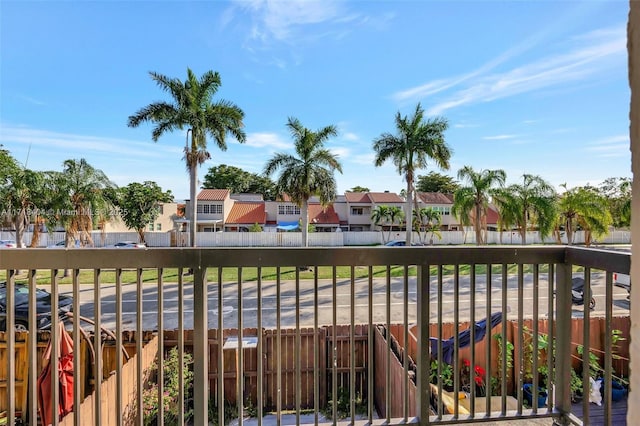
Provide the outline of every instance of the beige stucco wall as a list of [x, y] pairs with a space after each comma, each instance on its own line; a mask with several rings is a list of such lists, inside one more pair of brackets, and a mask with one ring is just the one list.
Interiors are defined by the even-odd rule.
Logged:
[[[637, 219], [640, 214], [640, 83], [640, 2], [636, 0], [630, 0], [630, 9], [628, 27], [629, 76], [631, 92], [630, 121], [630, 132], [633, 180], [632, 195], [632, 255], [631, 270], [632, 282], [640, 283], [640, 262], [636, 261], [636, 257], [640, 259], [640, 225]], [[635, 419], [640, 418], [640, 371], [634, 372], [635, 363], [640, 361], [640, 309], [631, 309], [630, 350], [631, 391], [629, 397], [627, 420], [628, 425], [638, 424]], [[640, 303], [640, 293], [637, 287], [631, 287], [631, 306], [637, 307]]]

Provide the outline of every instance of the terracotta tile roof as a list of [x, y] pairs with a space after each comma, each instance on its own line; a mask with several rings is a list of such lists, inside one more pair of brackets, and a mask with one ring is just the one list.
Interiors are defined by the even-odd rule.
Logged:
[[265, 204], [262, 202], [235, 202], [224, 224], [265, 224], [266, 218]]
[[490, 225], [494, 225], [498, 223], [499, 215], [499, 213], [490, 206], [487, 210], [487, 220], [486, 218], [487, 225], [492, 224]]
[[230, 193], [229, 189], [204, 189], [198, 194], [197, 198], [198, 200], [213, 201], [223, 201], [229, 197]]
[[339, 217], [331, 205], [324, 208], [319, 204], [309, 204], [309, 208], [308, 212], [309, 218], [309, 223], [314, 224], [334, 224], [336, 225], [340, 223]]
[[371, 203], [371, 201], [367, 193], [359, 192], [346, 192], [345, 195], [346, 201], [352, 203]]
[[369, 192], [368, 195], [372, 202], [377, 204], [384, 203], [403, 203], [404, 201], [400, 196], [395, 193], [387, 192]]
[[186, 204], [177, 204], [176, 216], [179, 217], [184, 217], [186, 208]]
[[452, 195], [435, 192], [418, 192], [418, 197], [420, 201], [426, 204], [453, 204]]

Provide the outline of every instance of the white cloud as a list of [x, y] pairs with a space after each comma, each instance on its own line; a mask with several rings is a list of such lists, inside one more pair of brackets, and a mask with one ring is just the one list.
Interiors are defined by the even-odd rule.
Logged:
[[359, 140], [359, 139], [358, 135], [352, 132], [347, 132], [342, 135], [342, 137], [343, 139], [349, 141], [355, 141]]
[[481, 139], [488, 140], [504, 140], [513, 139], [519, 137], [519, 135], [509, 134], [501, 134], [503, 135], [487, 136], [486, 136]]
[[263, 148], [268, 147], [280, 149], [287, 149], [292, 147], [292, 144], [282, 139], [278, 134], [266, 132], [256, 132], [247, 134], [246, 145], [254, 147]]
[[587, 150], [598, 154], [602, 157], [621, 157], [629, 155], [630, 146], [629, 135], [617, 135], [598, 140], [590, 143]]
[[329, 149], [333, 154], [338, 155], [340, 160], [342, 160], [349, 157], [350, 153], [350, 149], [343, 147], [335, 147], [333, 148], [329, 148]]
[[430, 115], [440, 115], [445, 111], [459, 106], [491, 101], [520, 94], [582, 81], [586, 78], [610, 68], [616, 67], [626, 59], [626, 35], [623, 26], [594, 32], [574, 40], [577, 46], [563, 54], [547, 56], [533, 62], [499, 73], [489, 73], [492, 69], [530, 47], [533, 42], [526, 42], [521, 46], [514, 48], [470, 73], [448, 79], [441, 79], [395, 93], [391, 96], [397, 101], [419, 100], [427, 96], [452, 89], [459, 86], [460, 87], [426, 112]]
[[72, 152], [78, 152], [78, 155], [94, 152], [111, 154], [116, 151], [121, 156], [159, 157], [164, 157], [168, 154], [182, 155], [182, 146], [176, 147], [122, 139], [62, 133], [25, 127], [2, 126], [0, 134], [0, 143], [7, 145], [13, 143], [28, 145], [45, 146], [48, 150], [57, 148]]

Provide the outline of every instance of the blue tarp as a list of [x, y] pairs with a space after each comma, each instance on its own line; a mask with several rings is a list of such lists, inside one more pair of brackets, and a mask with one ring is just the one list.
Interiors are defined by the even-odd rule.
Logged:
[[277, 229], [284, 230], [294, 230], [299, 228], [299, 224], [296, 220], [295, 222], [279, 222], [277, 225]]
[[[491, 315], [491, 323], [489, 329], [487, 326], [487, 322], [486, 318], [475, 323], [475, 342], [478, 342], [483, 339], [488, 329], [489, 331], [502, 322], [502, 312], [496, 312]], [[453, 360], [455, 345], [455, 336], [442, 341], [442, 349], [443, 361], [448, 364], [452, 364]], [[459, 348], [463, 348], [469, 346], [471, 343], [471, 330], [470, 328], [463, 331], [458, 334]], [[430, 338], [431, 348], [431, 354], [432, 358], [437, 358], [438, 354], [438, 338]]]

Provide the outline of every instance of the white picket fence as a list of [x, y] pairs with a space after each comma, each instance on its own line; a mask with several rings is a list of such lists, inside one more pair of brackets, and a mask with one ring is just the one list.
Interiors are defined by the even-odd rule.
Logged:
[[[202, 247], [300, 247], [302, 243], [302, 234], [297, 232], [201, 232], [197, 236], [197, 246]], [[363, 246], [379, 245], [391, 240], [404, 240], [406, 236], [405, 231], [381, 232], [375, 231], [353, 232], [309, 233], [309, 246], [316, 247]], [[187, 233], [176, 233], [172, 241], [171, 232], [145, 232], [145, 240], [149, 247], [189, 246], [189, 237]], [[107, 232], [95, 231], [91, 233], [94, 247], [105, 247], [120, 241], [138, 241], [138, 234], [134, 232]], [[475, 233], [471, 231], [443, 231], [440, 238], [433, 236], [433, 245], [448, 245], [475, 244]], [[487, 238], [489, 244], [512, 245], [521, 245], [522, 241], [519, 232], [500, 232], [488, 231]], [[606, 237], [597, 239], [597, 244], [631, 244], [631, 231], [612, 231]], [[56, 232], [51, 234], [40, 234], [39, 247], [47, 247], [64, 240], [65, 236], [64, 232]], [[556, 244], [555, 238], [549, 237], [541, 240], [537, 232], [527, 232], [526, 244]], [[431, 236], [422, 234], [422, 239], [414, 232], [412, 241], [428, 244]], [[0, 231], [0, 239], [15, 240], [15, 232], [8, 231]], [[580, 231], [575, 234], [573, 244], [584, 244], [584, 232]], [[26, 246], [31, 244], [32, 232], [25, 232], [23, 240]], [[566, 235], [562, 241], [566, 245]]]

